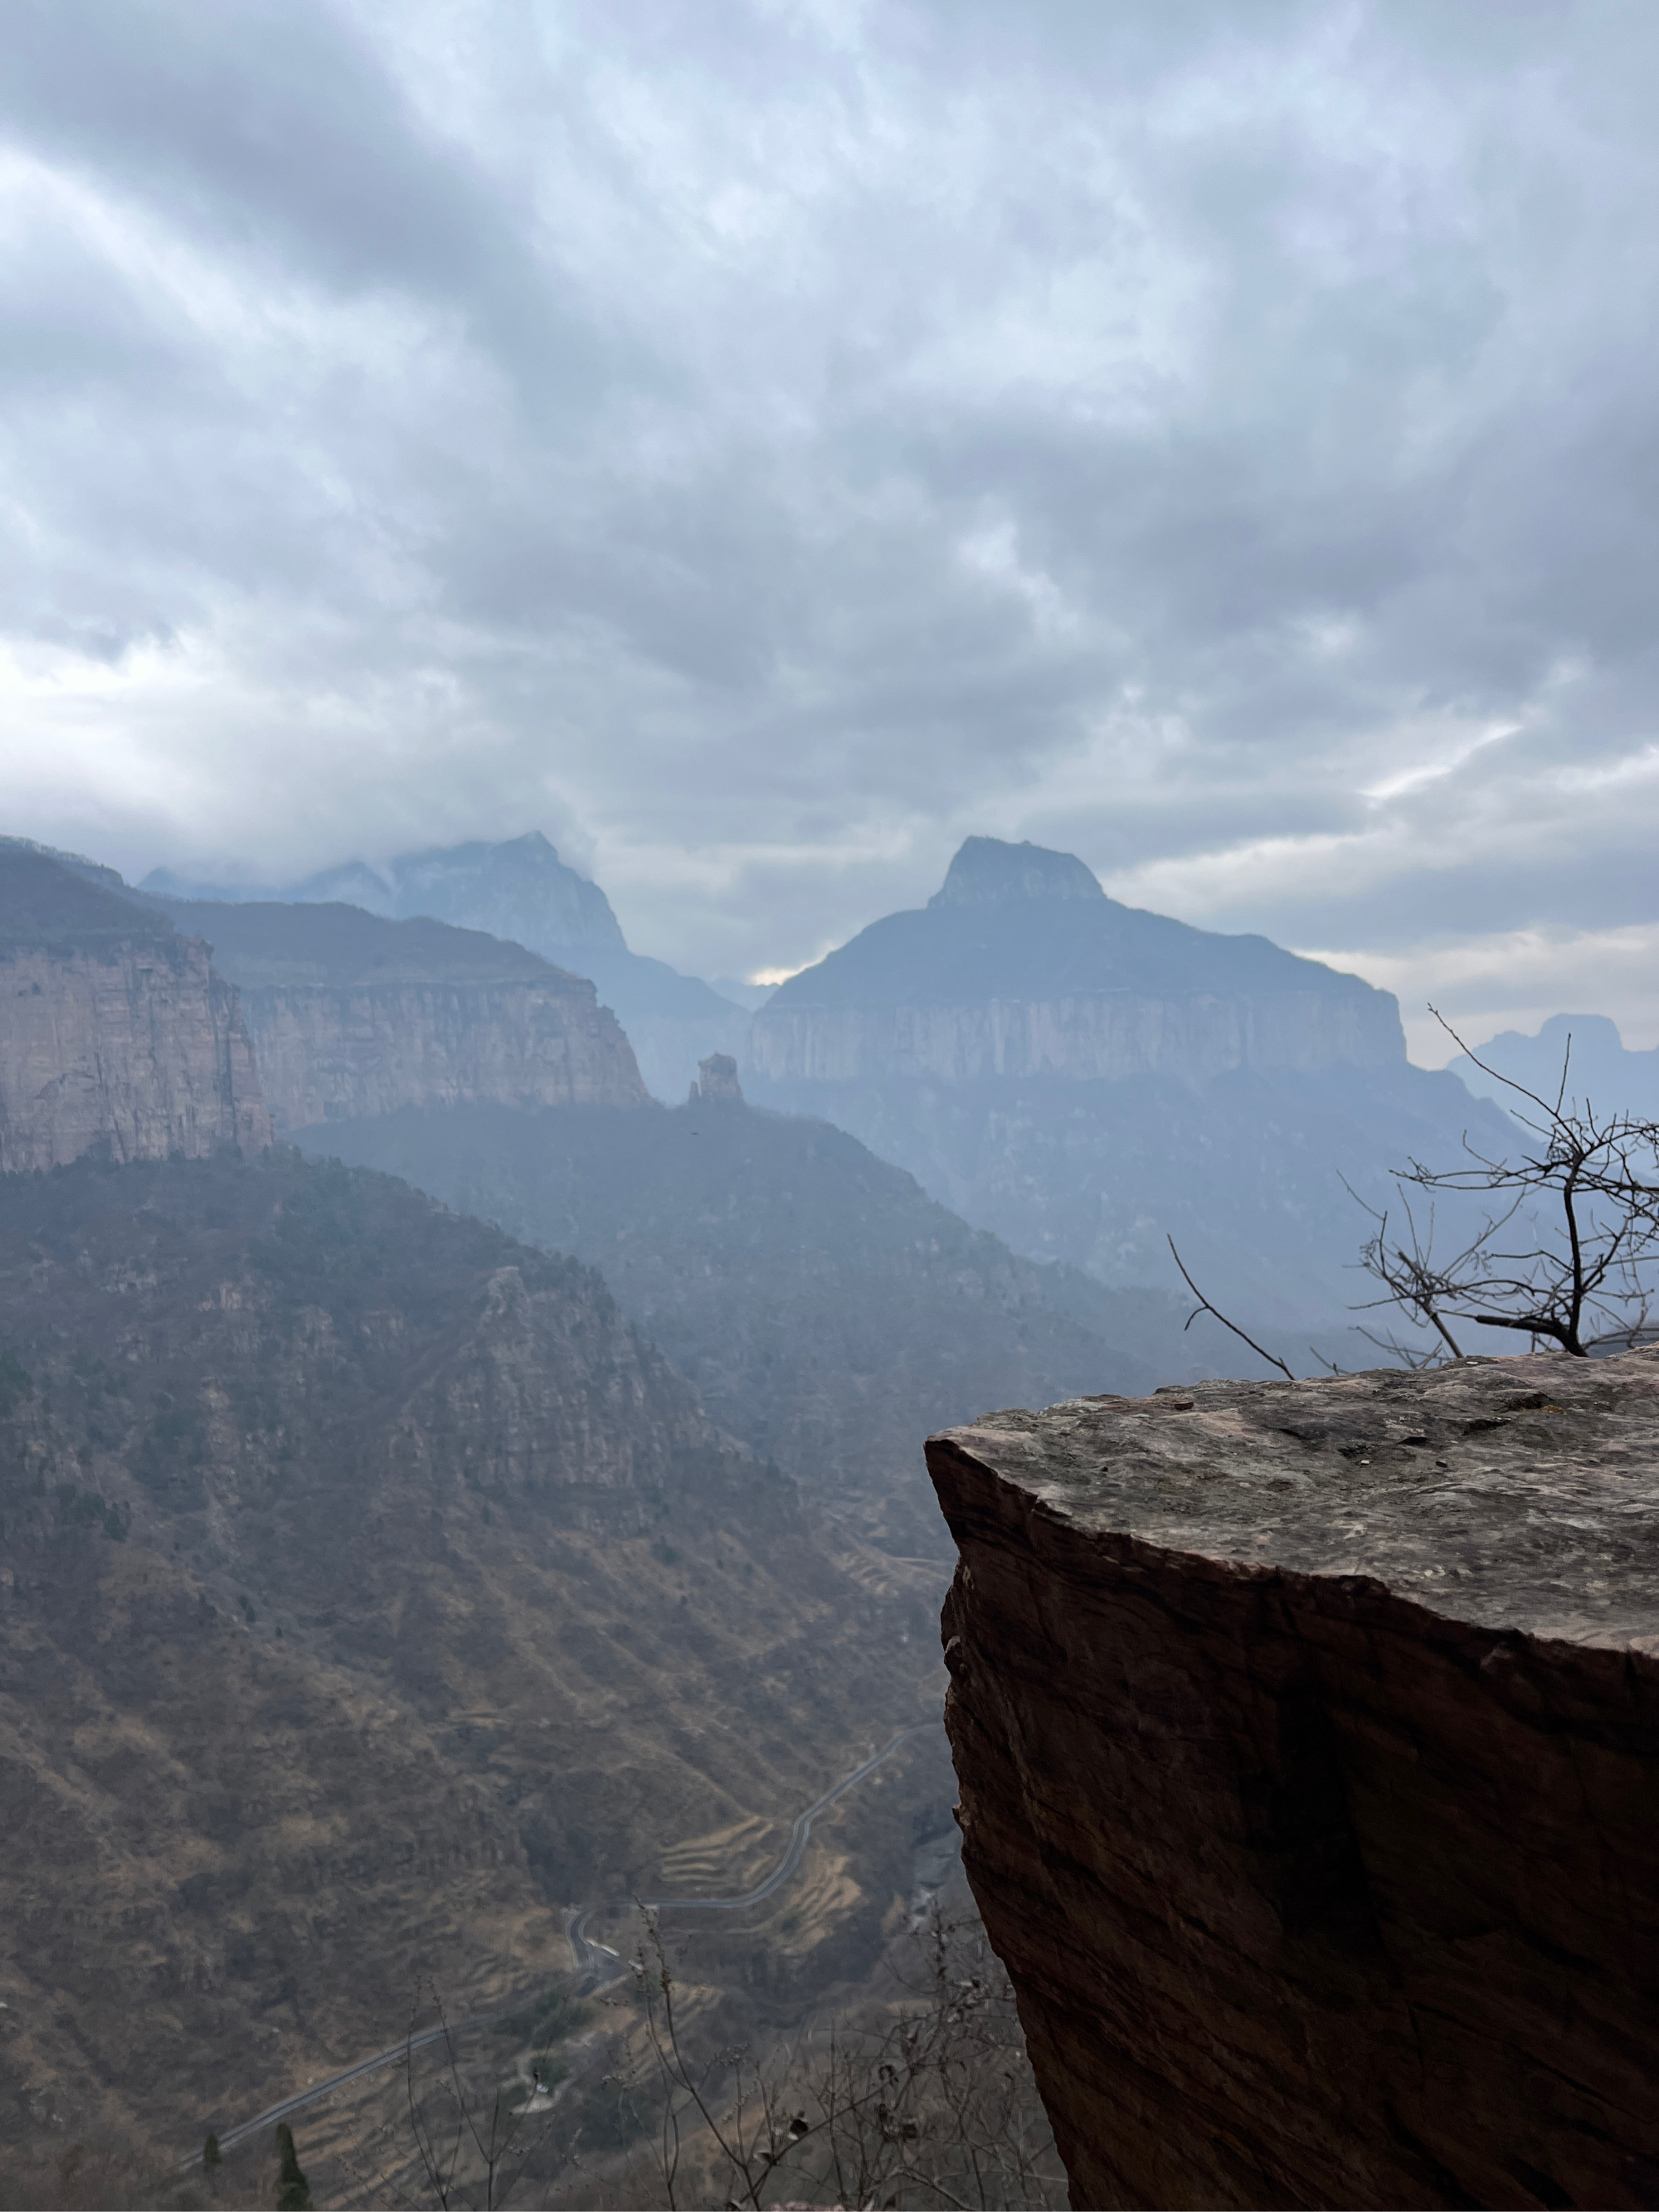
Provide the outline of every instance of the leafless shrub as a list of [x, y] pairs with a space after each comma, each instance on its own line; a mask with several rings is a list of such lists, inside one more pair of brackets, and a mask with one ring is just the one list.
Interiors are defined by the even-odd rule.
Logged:
[[[1362, 1333], [1402, 1364], [1419, 1367], [1464, 1355], [1468, 1340], [1453, 1334], [1453, 1324], [1523, 1332], [1577, 1357], [1644, 1342], [1653, 1334], [1650, 1317], [1659, 1260], [1659, 1125], [1626, 1114], [1599, 1114], [1589, 1099], [1570, 1097], [1571, 1038], [1554, 1099], [1541, 1097], [1481, 1061], [1437, 1011], [1436, 1018], [1473, 1061], [1511, 1094], [1510, 1112], [1532, 1139], [1515, 1158], [1492, 1158], [1465, 1141], [1466, 1163], [1448, 1170], [1432, 1170], [1414, 1160], [1395, 1179], [1400, 1206], [1393, 1214], [1367, 1207], [1377, 1226], [1361, 1251], [1360, 1264], [1382, 1293], [1356, 1310], [1393, 1310], [1433, 1332], [1437, 1344], [1412, 1344], [1390, 1330]], [[1435, 1256], [1436, 1195], [1489, 1194], [1499, 1202], [1449, 1260]], [[1407, 1190], [1429, 1194], [1425, 1218]]]
[[976, 1920], [948, 1921], [935, 1912], [916, 1939], [895, 2002], [858, 2020], [807, 2030], [761, 2058], [744, 2047], [695, 2056], [681, 2026], [673, 1977], [655, 1923], [648, 1919], [637, 1966], [658, 2087], [658, 2167], [667, 2205], [686, 2203], [705, 2169], [729, 2206], [758, 2208], [793, 2202], [893, 2207], [1045, 2207], [1066, 2203], [1064, 2176], [1029, 2066], [1007, 1979]]
[[425, 2204], [443, 2212], [492, 2212], [507, 2206], [532, 2157], [544, 2146], [552, 2124], [550, 2108], [538, 2095], [542, 2085], [555, 2082], [560, 2070], [551, 2046], [568, 2021], [556, 2011], [548, 2039], [532, 2052], [531, 2073], [504, 2081], [497, 2047], [487, 2043], [476, 2058], [464, 2057], [463, 2045], [471, 2040], [450, 2021], [436, 1984], [425, 1981], [416, 1991], [404, 2051], [402, 2114], [344, 2156], [356, 2203]]

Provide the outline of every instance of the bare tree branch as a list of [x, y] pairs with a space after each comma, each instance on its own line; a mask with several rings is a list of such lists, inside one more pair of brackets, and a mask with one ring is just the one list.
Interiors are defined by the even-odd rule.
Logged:
[[1198, 1302], [1198, 1305], [1183, 1327], [1189, 1328], [1199, 1310], [1208, 1312], [1261, 1358], [1292, 1381], [1296, 1379], [1291, 1370], [1283, 1359], [1267, 1352], [1216, 1308], [1196, 1285], [1182, 1261], [1171, 1236], [1165, 1236], [1175, 1261], [1184, 1280]]

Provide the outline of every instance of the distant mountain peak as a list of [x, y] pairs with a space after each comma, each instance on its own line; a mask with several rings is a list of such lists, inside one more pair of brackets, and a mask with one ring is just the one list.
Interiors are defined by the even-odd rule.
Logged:
[[1092, 872], [1076, 856], [1024, 842], [1017, 844], [987, 836], [969, 836], [956, 854], [941, 889], [927, 902], [930, 907], [1033, 899], [1105, 899], [1105, 894]]

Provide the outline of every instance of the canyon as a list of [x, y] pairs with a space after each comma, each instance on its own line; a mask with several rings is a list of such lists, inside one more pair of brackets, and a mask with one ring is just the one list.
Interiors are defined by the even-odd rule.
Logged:
[[1654, 1779], [1659, 1735], [1659, 1352], [1589, 1361], [1543, 1354], [1304, 1382], [1203, 1383], [1132, 1400], [1089, 1395], [1035, 1413], [1008, 1410], [929, 1438], [927, 1462], [960, 1557], [944, 1621], [965, 1866], [993, 1942], [1011, 1972], [1031, 2056], [1079, 2206], [1646, 2206], [1659, 2188], [1659, 2119], [1650, 2081], [1659, 1964]]
[[[419, 1977], [436, 1976], [458, 2013], [508, 2008], [567, 1972], [566, 1904], [673, 1892], [669, 1853], [700, 1838], [714, 1889], [781, 1851], [795, 1814], [893, 1729], [937, 1711], [936, 1572], [912, 1570], [813, 1520], [793, 1483], [712, 1426], [691, 1389], [629, 1325], [590, 1269], [529, 1249], [384, 1176], [304, 1160], [281, 1146], [260, 1158], [76, 1165], [0, 1181], [0, 2041], [14, 2094], [0, 2108], [0, 2141], [15, 2148], [100, 2131], [178, 2151], [398, 2035]], [[743, 1934], [753, 2004], [781, 2002], [873, 1959], [908, 1874], [912, 1816], [949, 1817], [944, 1754], [922, 1738], [885, 1790], [848, 1808], [860, 1844], [804, 1931], [778, 1948], [763, 1927]]]
[[1006, 1401], [1049, 1400], [1080, 1389], [1144, 1389], [1169, 1376], [1199, 1374], [1219, 1348], [1182, 1333], [1186, 1308], [1155, 1293], [1109, 1291], [1073, 1269], [1035, 1264], [950, 1214], [906, 1175], [827, 1123], [751, 1109], [714, 1062], [696, 1099], [681, 1106], [514, 1112], [489, 1103], [331, 1122], [295, 1134], [307, 1152], [394, 1173], [457, 1209], [493, 1221], [528, 1243], [572, 1253], [599, 1269], [625, 1313], [693, 1382], [714, 1420], [800, 1480], [809, 1495], [886, 1551], [943, 1559], [949, 1551], [918, 1449], [927, 1429]]

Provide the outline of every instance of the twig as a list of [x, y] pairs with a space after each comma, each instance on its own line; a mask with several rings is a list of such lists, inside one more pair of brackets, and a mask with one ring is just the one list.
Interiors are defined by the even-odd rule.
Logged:
[[1192, 1320], [1197, 1318], [1197, 1310], [1207, 1311], [1265, 1360], [1279, 1370], [1288, 1380], [1296, 1381], [1293, 1372], [1284, 1360], [1267, 1351], [1219, 1311], [1196, 1285], [1182, 1261], [1171, 1236], [1165, 1236], [1178, 1270], [1199, 1303], [1198, 1308], [1188, 1319], [1185, 1328], [1190, 1328]]

